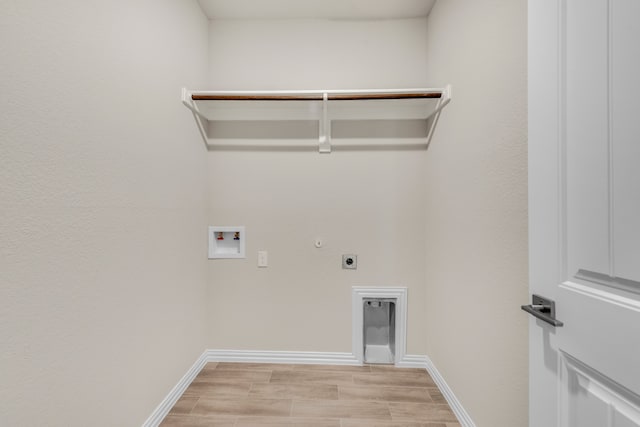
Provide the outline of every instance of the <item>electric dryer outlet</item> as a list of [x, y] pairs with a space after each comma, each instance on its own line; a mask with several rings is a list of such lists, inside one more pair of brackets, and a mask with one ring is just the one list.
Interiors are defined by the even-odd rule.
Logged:
[[353, 254], [346, 254], [342, 256], [342, 268], [345, 269], [357, 269], [357, 255]]

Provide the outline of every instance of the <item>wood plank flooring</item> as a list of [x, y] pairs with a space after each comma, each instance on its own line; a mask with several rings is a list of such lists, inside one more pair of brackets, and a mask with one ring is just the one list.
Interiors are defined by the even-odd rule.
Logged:
[[389, 427], [461, 427], [453, 413], [427, 372], [422, 369], [403, 369], [380, 365], [357, 366], [300, 365], [240, 363], [221, 363], [208, 363], [175, 405], [162, 423], [161, 427]]

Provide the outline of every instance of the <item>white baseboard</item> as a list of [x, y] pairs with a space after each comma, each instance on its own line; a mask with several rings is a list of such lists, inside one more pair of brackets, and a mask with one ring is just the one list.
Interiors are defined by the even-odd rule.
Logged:
[[[206, 363], [213, 362], [264, 363], [346, 365], [362, 365], [352, 353], [324, 352], [291, 352], [269, 351], [219, 350], [206, 350], [144, 423], [142, 427], [157, 427], [193, 380], [203, 368]], [[426, 369], [440, 390], [458, 419], [462, 427], [476, 427], [474, 423], [433, 363], [427, 356], [413, 355], [406, 355], [395, 365], [400, 368], [419, 368]]]
[[418, 368], [427, 369], [427, 357], [418, 355], [405, 355], [396, 365], [396, 367], [401, 368]]
[[187, 388], [207, 363], [207, 352], [205, 351], [197, 360], [194, 364], [178, 382], [176, 385], [156, 408], [142, 426], [143, 427], [158, 427], [168, 413]]
[[435, 366], [428, 356], [412, 355], [406, 355], [396, 366], [400, 368], [421, 368], [426, 369], [442, 393], [460, 423], [462, 427], [476, 427], [473, 421]]
[[360, 364], [353, 354], [349, 353], [325, 352], [292, 352], [270, 351], [250, 351], [228, 350], [206, 350], [207, 362], [218, 362], [273, 363], [310, 364], [343, 365], [358, 365]]
[[473, 421], [444, 379], [428, 356], [421, 356], [425, 362], [425, 367], [447, 401], [452, 410], [458, 419], [462, 427], [477, 427]]

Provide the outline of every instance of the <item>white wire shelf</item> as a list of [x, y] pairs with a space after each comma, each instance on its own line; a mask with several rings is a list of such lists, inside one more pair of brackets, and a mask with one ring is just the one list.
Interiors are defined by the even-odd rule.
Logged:
[[373, 145], [396, 140], [403, 145], [407, 139], [428, 147], [440, 112], [451, 101], [451, 86], [441, 88], [354, 90], [264, 91], [204, 91], [182, 89], [182, 101], [193, 113], [207, 148], [222, 144], [228, 146], [235, 144], [270, 146], [289, 146], [317, 144], [321, 153], [330, 153], [332, 141], [341, 141], [348, 146], [350, 142], [371, 140]]

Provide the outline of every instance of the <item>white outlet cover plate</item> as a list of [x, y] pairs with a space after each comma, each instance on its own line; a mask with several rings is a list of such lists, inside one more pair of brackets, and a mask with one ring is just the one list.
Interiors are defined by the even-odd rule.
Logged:
[[268, 252], [266, 251], [258, 251], [258, 267], [263, 268], [267, 267], [268, 265]]

